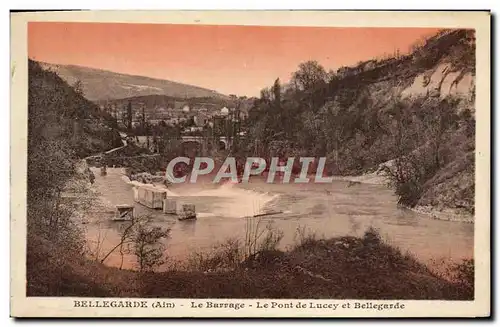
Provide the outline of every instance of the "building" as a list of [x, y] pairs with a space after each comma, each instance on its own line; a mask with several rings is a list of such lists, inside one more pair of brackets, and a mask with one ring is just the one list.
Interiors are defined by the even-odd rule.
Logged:
[[229, 113], [229, 109], [227, 107], [223, 107], [220, 111], [220, 114], [224, 116], [227, 116]]
[[201, 132], [203, 131], [203, 127], [200, 127], [192, 126], [187, 128], [182, 132], [187, 133]]

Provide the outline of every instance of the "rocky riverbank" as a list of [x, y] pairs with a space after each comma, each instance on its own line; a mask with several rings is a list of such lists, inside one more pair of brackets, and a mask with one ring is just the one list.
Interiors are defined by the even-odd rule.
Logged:
[[[428, 195], [425, 199], [425, 204], [419, 204], [412, 208], [406, 207], [408, 209], [420, 214], [426, 215], [434, 219], [449, 221], [463, 222], [470, 223], [474, 223], [474, 215], [466, 207], [459, 205], [451, 206], [435, 201], [436, 205], [430, 205], [426, 203], [429, 202]], [[390, 179], [382, 171], [378, 170], [378, 171], [356, 176], [338, 176], [334, 179], [351, 182], [350, 187], [358, 183], [390, 186]]]
[[461, 222], [470, 223], [474, 223], [475, 217], [469, 213], [463, 210], [456, 208], [444, 208], [440, 209], [435, 207], [429, 206], [418, 206], [409, 209], [415, 212], [426, 215], [434, 219], [449, 221]]

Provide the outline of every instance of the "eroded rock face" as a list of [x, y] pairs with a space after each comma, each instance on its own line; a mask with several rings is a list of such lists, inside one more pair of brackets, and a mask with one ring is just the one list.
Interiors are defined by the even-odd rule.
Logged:
[[475, 87], [475, 77], [472, 73], [465, 70], [457, 69], [453, 68], [451, 64], [443, 63], [434, 68], [416, 76], [412, 84], [401, 92], [401, 96], [403, 97], [432, 95], [444, 98], [448, 96], [456, 96], [470, 101]]

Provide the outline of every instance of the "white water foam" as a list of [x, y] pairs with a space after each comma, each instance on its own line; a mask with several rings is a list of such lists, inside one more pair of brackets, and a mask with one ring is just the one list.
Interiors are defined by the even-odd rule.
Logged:
[[203, 218], [214, 217], [215, 215], [214, 213], [202, 212], [198, 212], [200, 213], [196, 213], [197, 218]]
[[138, 187], [146, 185], [150, 185], [159, 190], [166, 190], [167, 194], [167, 197], [177, 197], [181, 196], [177, 193], [167, 188], [162, 185], [146, 184], [136, 181], [132, 181], [126, 176], [122, 176], [121, 178], [125, 183], [134, 187]]
[[221, 205], [214, 208], [214, 215], [226, 217], [240, 218], [262, 214], [266, 212], [266, 206], [272, 201], [279, 197], [276, 195], [272, 195], [251, 190], [245, 190], [234, 186], [237, 184], [227, 183], [215, 189], [205, 190], [189, 194], [190, 197], [214, 197], [221, 198]]
[[[266, 213], [266, 206], [272, 201], [276, 199], [280, 195], [272, 195], [266, 192], [264, 193], [239, 188], [233, 183], [226, 183], [214, 189], [203, 190], [196, 192], [188, 192], [180, 194], [175, 192], [170, 189], [163, 186], [153, 186], [156, 188], [167, 191], [167, 197], [212, 197], [220, 199], [220, 203], [216, 203], [211, 213], [197, 213], [198, 217], [208, 217], [217, 216], [239, 218], [264, 214]], [[122, 176], [122, 180], [129, 185], [136, 187], [146, 185], [137, 181], [131, 181], [127, 176]]]

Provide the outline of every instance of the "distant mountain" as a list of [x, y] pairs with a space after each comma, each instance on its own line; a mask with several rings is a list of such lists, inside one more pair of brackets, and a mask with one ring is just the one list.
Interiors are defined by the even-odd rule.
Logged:
[[80, 81], [83, 92], [86, 98], [92, 101], [103, 100], [109, 100], [151, 95], [162, 95], [180, 98], [194, 98], [207, 97], [227, 99], [228, 97], [215, 91], [191, 85], [165, 80], [141, 76], [128, 75], [104, 70], [74, 65], [62, 65], [40, 62], [41, 68], [55, 72], [70, 85], [74, 85], [75, 81]]

